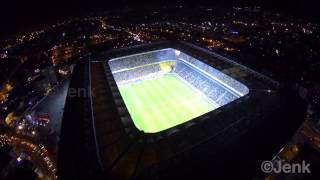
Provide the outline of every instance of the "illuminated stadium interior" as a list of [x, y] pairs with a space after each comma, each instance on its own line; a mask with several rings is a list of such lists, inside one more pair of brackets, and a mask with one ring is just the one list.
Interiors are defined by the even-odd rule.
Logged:
[[111, 70], [123, 100], [136, 128], [146, 133], [153, 133], [160, 132], [191, 120], [225, 105], [249, 93], [249, 89], [243, 84], [220, 71], [210, 66], [195, 58], [175, 49], [167, 48], [143, 53], [115, 58], [108, 61]]

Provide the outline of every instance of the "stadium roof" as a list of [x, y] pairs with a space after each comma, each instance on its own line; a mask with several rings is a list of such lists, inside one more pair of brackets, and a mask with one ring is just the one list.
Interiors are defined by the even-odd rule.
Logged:
[[[166, 41], [98, 53], [87, 62], [79, 63], [75, 70], [69, 88], [86, 88], [93, 96], [85, 97], [68, 97], [62, 126], [59, 165], [59, 176], [63, 179], [79, 177], [97, 178], [132, 179], [147, 179], [151, 178], [162, 179], [170, 177], [226, 177], [236, 175], [244, 177], [250, 177], [257, 172], [257, 168], [263, 160], [269, 160], [277, 152], [293, 133], [300, 123], [299, 119], [303, 116], [303, 108], [295, 93], [285, 90], [275, 81], [227, 58], [194, 45], [184, 42], [172, 42]], [[190, 55], [217, 69], [247, 86], [250, 90], [250, 93], [212, 112], [188, 122], [158, 133], [146, 134], [137, 130], [131, 119], [126, 117], [127, 111], [109, 67], [107, 60], [128, 55], [155, 50], [165, 48], [173, 48]]]

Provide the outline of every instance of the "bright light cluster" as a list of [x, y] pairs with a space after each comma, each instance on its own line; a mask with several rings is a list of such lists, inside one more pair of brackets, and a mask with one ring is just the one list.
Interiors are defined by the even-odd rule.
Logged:
[[[216, 69], [185, 53], [175, 49], [169, 48], [111, 59], [108, 63], [124, 102], [137, 128], [145, 132], [158, 132], [178, 125], [202, 115], [227, 104], [249, 93], [249, 89], [245, 85]], [[195, 110], [194, 106], [203, 107]]]

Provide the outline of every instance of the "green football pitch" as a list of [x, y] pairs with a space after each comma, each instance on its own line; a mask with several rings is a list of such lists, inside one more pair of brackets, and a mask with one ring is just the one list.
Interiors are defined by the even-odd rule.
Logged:
[[173, 74], [169, 74], [160, 76], [154, 79], [144, 80], [123, 85], [119, 87], [121, 95], [129, 112], [131, 117], [133, 120], [135, 125], [138, 129], [147, 133], [152, 133], [159, 132], [183, 123], [215, 109], [216, 107], [212, 104], [202, 95], [188, 85]]

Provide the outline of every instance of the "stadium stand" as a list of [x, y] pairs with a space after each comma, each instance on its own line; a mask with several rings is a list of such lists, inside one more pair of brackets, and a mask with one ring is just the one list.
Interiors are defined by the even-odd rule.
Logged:
[[[225, 105], [234, 100], [249, 93], [249, 90], [246, 86], [225, 74], [210, 66], [182, 52], [168, 47], [167, 49], [157, 50], [139, 54], [126, 56], [121, 58], [116, 58], [109, 61], [109, 65], [112, 71], [116, 83], [120, 86], [127, 83], [141, 80], [147, 78], [153, 78], [164, 73], [173, 73], [209, 98], [218, 107]], [[161, 65], [168, 62], [175, 62], [170, 65], [174, 66], [171, 71], [165, 72], [161, 71]]]

